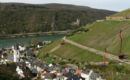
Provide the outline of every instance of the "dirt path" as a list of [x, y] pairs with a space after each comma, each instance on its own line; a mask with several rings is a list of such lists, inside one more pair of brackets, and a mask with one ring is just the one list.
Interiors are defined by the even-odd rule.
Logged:
[[[104, 56], [104, 52], [99, 50], [96, 50], [96, 49], [85, 46], [73, 41], [66, 39], [66, 37], [63, 38], [63, 39], [65, 42], [73, 45], [83, 49], [97, 54], [103, 56]], [[127, 59], [121, 60], [119, 59], [118, 56], [113, 55], [109, 53], [106, 53], [106, 58], [113, 60], [114, 60], [125, 63], [130, 65], [130, 60], [125, 60]]]
[[60, 44], [54, 48], [50, 50], [50, 54], [51, 53], [55, 51], [61, 47], [61, 44]]

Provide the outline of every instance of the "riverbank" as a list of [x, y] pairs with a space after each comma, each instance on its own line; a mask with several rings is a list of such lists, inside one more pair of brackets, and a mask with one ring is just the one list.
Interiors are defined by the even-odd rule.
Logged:
[[12, 34], [8, 34], [0, 35], [0, 38], [4, 38], [13, 37], [11, 38], [20, 37], [27, 37], [34, 36], [47, 35], [63, 35], [61, 34], [66, 35], [67, 35], [71, 32], [69, 31], [51, 31], [49, 32], [40, 32], [30, 33], [26, 33]]
[[29, 44], [32, 39], [34, 39], [38, 41], [54, 41], [64, 37], [66, 35], [64, 34], [55, 34], [51, 35], [39, 35], [31, 36], [19, 37], [21, 36], [17, 37], [0, 37], [0, 48], [8, 48], [17, 43]]

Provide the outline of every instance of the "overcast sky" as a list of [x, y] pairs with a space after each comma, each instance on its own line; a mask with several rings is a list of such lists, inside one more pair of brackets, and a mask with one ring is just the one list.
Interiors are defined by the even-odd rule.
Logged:
[[130, 0], [0, 0], [0, 2], [17, 2], [22, 3], [20, 2], [24, 3], [39, 4], [53, 3], [57, 3], [70, 4], [80, 5], [84, 6], [88, 6], [94, 8], [105, 9], [117, 11], [122, 11], [122, 10], [130, 8]]

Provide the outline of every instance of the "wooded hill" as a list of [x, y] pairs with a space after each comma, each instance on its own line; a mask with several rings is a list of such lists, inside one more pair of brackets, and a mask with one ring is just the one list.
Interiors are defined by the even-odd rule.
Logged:
[[102, 19], [106, 17], [107, 16], [111, 15], [115, 13], [114, 11], [103, 10], [90, 8], [91, 7], [79, 6], [72, 5], [60, 4], [48, 4], [34, 5], [30, 4], [14, 3], [0, 3], [0, 34], [10, 34], [23, 33], [40, 32], [55, 31], [59, 31], [75, 29], [85, 25], [89, 23], [91, 23], [99, 19]]

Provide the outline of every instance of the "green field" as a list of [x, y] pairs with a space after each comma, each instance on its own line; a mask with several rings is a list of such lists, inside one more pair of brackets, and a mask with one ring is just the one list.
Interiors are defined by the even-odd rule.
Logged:
[[93, 24], [89, 26], [89, 31], [85, 33], [80, 33], [80, 34], [78, 33], [72, 36], [68, 37], [68, 39], [75, 41], [89, 47], [95, 48], [101, 50], [105, 50], [103, 49], [108, 48], [108, 52], [109, 52], [115, 55], [118, 55], [120, 47], [120, 40], [119, 33], [121, 28], [123, 31], [122, 35], [123, 37], [123, 52], [127, 55], [128, 55], [129, 60], [130, 58], [130, 53], [129, 55], [130, 51], [129, 47], [130, 45], [130, 21], [118, 21], [106, 20], [102, 22], [96, 22]]

